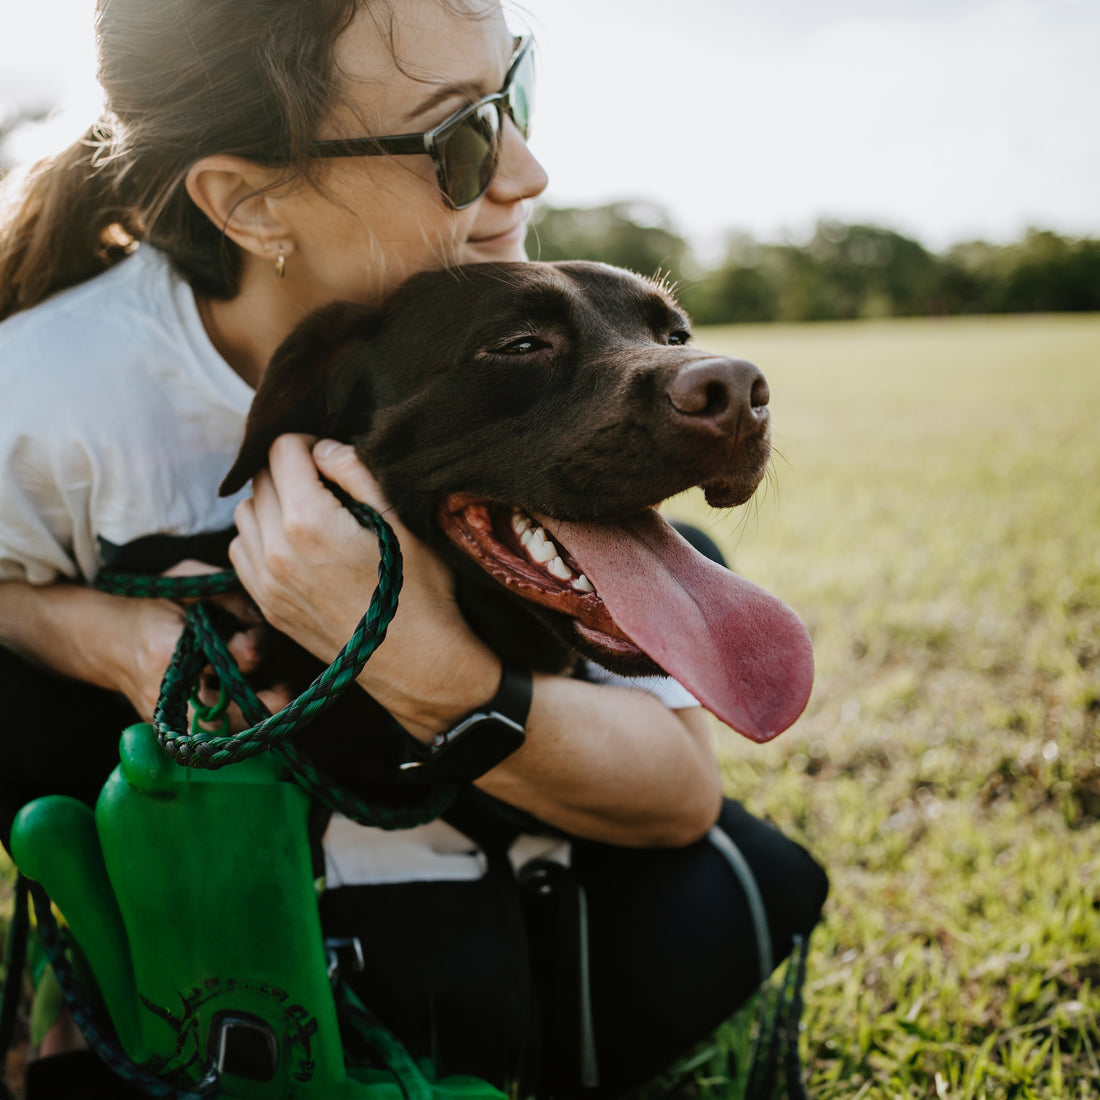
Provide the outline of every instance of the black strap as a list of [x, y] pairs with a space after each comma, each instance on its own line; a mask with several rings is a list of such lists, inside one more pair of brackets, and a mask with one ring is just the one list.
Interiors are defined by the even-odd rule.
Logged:
[[472, 782], [507, 758], [524, 744], [526, 722], [532, 700], [532, 675], [528, 669], [506, 664], [502, 665], [501, 679], [493, 699], [466, 716], [450, 729], [438, 735], [429, 747], [417, 753], [417, 758], [402, 765], [401, 770], [405, 778], [415, 783], [431, 783], [439, 785], [464, 784]]
[[525, 726], [529, 715], [533, 692], [533, 684], [532, 675], [529, 669], [503, 663], [501, 679], [495, 696], [484, 709], [504, 715], [521, 726]]
[[762, 986], [759, 995], [757, 1033], [750, 1058], [749, 1080], [744, 1093], [746, 1100], [771, 1100], [781, 1065], [783, 1070], [788, 1100], [808, 1100], [798, 1048], [803, 1003], [802, 994], [806, 973], [808, 938], [796, 933], [788, 960], [782, 988], [776, 993], [774, 1010], [769, 1017], [768, 1008], [771, 999], [767, 985]]
[[[521, 727], [525, 726], [529, 714], [533, 692], [532, 674], [528, 669], [506, 663], [502, 663], [501, 677], [496, 694], [489, 702], [473, 711], [469, 717], [479, 715], [500, 714]], [[437, 737], [433, 743], [433, 747], [443, 747], [452, 731], [447, 731]]]

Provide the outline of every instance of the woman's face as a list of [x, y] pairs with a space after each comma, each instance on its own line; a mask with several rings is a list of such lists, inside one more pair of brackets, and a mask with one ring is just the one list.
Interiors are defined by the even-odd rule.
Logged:
[[[289, 199], [295, 233], [286, 271], [317, 304], [340, 298], [370, 302], [383, 296], [414, 272], [460, 263], [522, 259], [529, 200], [543, 191], [548, 179], [510, 118], [505, 125], [500, 165], [487, 192], [470, 207], [457, 212], [445, 204], [431, 159], [427, 155], [333, 158], [323, 162], [318, 187], [300, 186]], [[515, 47], [497, 0], [467, 0], [461, 5], [433, 0], [395, 0], [364, 5], [337, 45], [336, 60], [343, 100], [317, 138], [350, 138], [426, 131], [474, 100], [501, 89]]]

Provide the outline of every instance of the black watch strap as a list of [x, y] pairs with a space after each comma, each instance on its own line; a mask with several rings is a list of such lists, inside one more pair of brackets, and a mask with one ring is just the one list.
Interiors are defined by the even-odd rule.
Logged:
[[436, 736], [425, 759], [402, 764], [402, 770], [408, 778], [421, 782], [469, 783], [502, 762], [524, 743], [526, 722], [532, 700], [532, 677], [529, 670], [504, 663], [497, 692], [489, 702], [469, 714], [449, 730]]

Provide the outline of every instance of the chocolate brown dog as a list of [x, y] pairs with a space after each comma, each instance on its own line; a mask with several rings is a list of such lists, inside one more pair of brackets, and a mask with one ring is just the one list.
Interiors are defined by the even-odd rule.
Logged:
[[234, 492], [263, 464], [273, 438], [284, 432], [307, 432], [351, 442], [408, 528], [450, 560], [459, 576], [459, 600], [472, 626], [499, 652], [551, 672], [565, 670], [578, 652], [627, 675], [667, 670], [723, 720], [753, 740], [767, 740], [791, 724], [806, 705], [812, 680], [812, 653], [803, 625], [783, 603], [693, 551], [653, 510], [663, 499], [698, 485], [712, 506], [736, 506], [749, 499], [764, 475], [770, 453], [769, 390], [756, 366], [690, 347], [690, 323], [666, 288], [607, 265], [577, 262], [473, 265], [413, 276], [380, 309], [339, 302], [308, 318], [276, 352], [254, 400], [241, 452], [221, 491]]

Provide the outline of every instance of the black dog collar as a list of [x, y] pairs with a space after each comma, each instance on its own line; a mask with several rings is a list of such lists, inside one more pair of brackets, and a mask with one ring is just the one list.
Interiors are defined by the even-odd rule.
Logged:
[[400, 766], [402, 771], [419, 782], [469, 783], [501, 763], [525, 742], [525, 725], [532, 700], [532, 677], [529, 670], [503, 664], [500, 684], [493, 699], [463, 718], [454, 727], [434, 737], [425, 760], [410, 761]]

